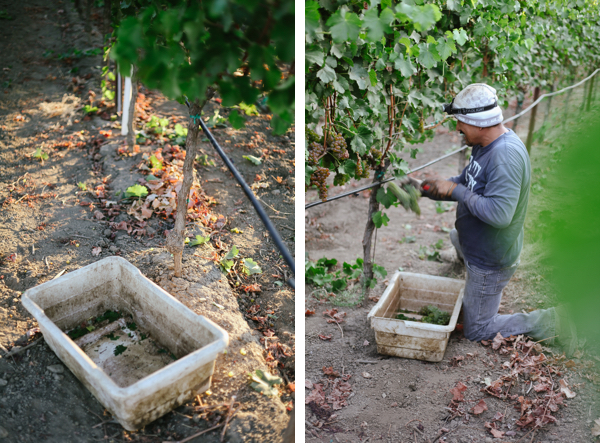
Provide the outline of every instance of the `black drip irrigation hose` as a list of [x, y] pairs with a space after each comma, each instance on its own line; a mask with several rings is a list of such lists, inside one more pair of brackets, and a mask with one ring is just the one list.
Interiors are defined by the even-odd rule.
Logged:
[[[529, 111], [546, 97], [550, 97], [557, 95], [574, 88], [589, 80], [600, 71], [600, 69], [596, 69], [592, 74], [575, 84], [558, 91], [544, 94], [540, 96], [537, 100], [528, 107], [519, 113], [503, 121], [504, 124], [518, 118]], [[344, 197], [356, 194], [363, 191], [397, 179], [395, 177], [391, 177], [384, 180], [367, 185], [349, 192], [343, 193], [329, 198], [324, 201], [313, 202], [305, 205], [305, 210], [315, 206], [330, 202]], [[460, 148], [450, 153], [433, 160], [412, 170], [407, 173], [408, 174], [418, 171], [438, 162], [466, 149], [469, 146], [465, 145]]]
[[[232, 162], [222, 149], [200, 117], [198, 120], [203, 131], [207, 136], [210, 142], [240, 185], [251, 202], [259, 216], [262, 222], [268, 231], [285, 261], [295, 276], [295, 264], [294, 260], [278, 232], [272, 223], [262, 206], [256, 198], [252, 191]], [[287, 284], [295, 290], [295, 279], [292, 277], [287, 280]], [[190, 104], [186, 97], [186, 103], [189, 109]]]

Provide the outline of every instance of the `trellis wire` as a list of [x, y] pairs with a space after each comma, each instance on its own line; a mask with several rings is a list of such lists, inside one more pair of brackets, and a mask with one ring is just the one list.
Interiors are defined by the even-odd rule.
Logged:
[[[520, 117], [531, 110], [535, 106], [545, 98], [561, 94], [566, 91], [575, 88], [580, 85], [589, 80], [598, 73], [600, 69], [596, 69], [592, 74], [575, 84], [564, 88], [558, 91], [543, 94], [528, 107], [519, 113], [503, 121], [503, 123], [507, 123]], [[313, 202], [305, 205], [305, 209], [306, 209], [326, 203], [351, 195], [356, 194], [363, 191], [383, 184], [395, 180], [395, 176], [390, 178], [373, 183], [351, 191], [334, 196], [322, 201]], [[463, 145], [462, 147], [450, 153], [444, 155], [416, 168], [409, 171], [406, 175], [421, 170], [427, 167], [462, 151], [468, 147], [467, 145]]]

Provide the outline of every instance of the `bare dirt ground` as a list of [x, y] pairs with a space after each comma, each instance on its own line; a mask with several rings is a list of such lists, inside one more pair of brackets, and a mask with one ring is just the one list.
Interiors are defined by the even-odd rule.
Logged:
[[[101, 46], [100, 13], [93, 14], [94, 31], [89, 37], [70, 2], [51, 3], [32, 0], [20, 4], [0, 0], [0, 44], [2, 50], [0, 88], [0, 442], [178, 441], [224, 421], [228, 407], [215, 407], [235, 396], [240, 408], [227, 428], [224, 440], [234, 442], [280, 441], [294, 403], [294, 293], [285, 283], [291, 274], [247, 198], [210, 145], [203, 140], [196, 168], [198, 202], [187, 225], [189, 237], [211, 235], [210, 243], [184, 249], [184, 278], [172, 278], [172, 259], [164, 248], [166, 232], [173, 227], [173, 219], [157, 209], [149, 219], [136, 219], [131, 200], [122, 200], [122, 191], [143, 180], [149, 172], [148, 155], [161, 152], [165, 166], [181, 167], [184, 151], [159, 136], [149, 136], [134, 156], [124, 150], [118, 122], [109, 121], [115, 110], [100, 102], [101, 55], [85, 52]], [[113, 254], [122, 256], [187, 306], [223, 327], [230, 334], [230, 348], [217, 361], [210, 391], [200, 397], [205, 410], [195, 401], [185, 404], [137, 432], [126, 432], [60, 361], [36, 331], [36, 320], [21, 306], [20, 297], [28, 289]], [[213, 133], [262, 202], [293, 255], [294, 251], [294, 130], [281, 137], [272, 135], [267, 114], [248, 117], [246, 129], [214, 128]], [[178, 122], [187, 127], [186, 107], [142, 88], [138, 104], [138, 128], [150, 134], [147, 124], [152, 115], [169, 119], [168, 129]], [[216, 262], [235, 245], [243, 258], [252, 258], [264, 272], [250, 276], [221, 273]], [[260, 368], [283, 378], [279, 396], [266, 397], [249, 388], [248, 373]], [[80, 108], [92, 95], [88, 91], [95, 93], [100, 116], [85, 117]], [[205, 107], [205, 117], [228, 114], [216, 98]], [[195, 440], [211, 442], [220, 440], [221, 427]], [[40, 147], [50, 157], [42, 161], [31, 155]], [[244, 154], [259, 157], [263, 162], [257, 166], [243, 158]]]
[[[433, 245], [442, 240], [444, 251], [452, 246], [446, 229], [454, 227], [455, 203], [437, 205], [431, 200], [421, 199], [421, 217], [399, 208], [384, 210], [392, 221], [377, 232], [375, 263], [385, 267], [389, 275], [371, 291], [370, 298], [362, 299], [360, 290], [343, 292], [334, 296], [324, 296], [323, 290], [306, 285], [306, 310], [316, 313], [306, 316], [306, 420], [305, 435], [307, 441], [340, 442], [384, 441], [389, 442], [547, 442], [554, 441], [578, 443], [595, 440], [590, 432], [594, 420], [599, 417], [597, 355], [585, 348], [571, 361], [560, 357], [558, 350], [544, 347], [543, 354], [557, 366], [559, 374], [552, 374], [554, 383], [564, 378], [576, 395], [554, 414], [556, 421], [530, 433], [531, 427], [522, 429], [516, 425], [521, 415], [519, 398], [541, 401], [542, 395], [531, 389], [534, 378], [522, 377], [499, 398], [481, 390], [510, 373], [503, 364], [519, 353], [505, 351], [466, 340], [459, 330], [452, 332], [443, 361], [436, 363], [384, 356], [377, 353], [375, 335], [367, 320], [367, 315], [385, 288], [388, 280], [398, 269], [416, 273], [464, 279], [464, 266], [458, 262], [430, 260], [423, 256], [421, 246], [434, 251]], [[362, 256], [362, 239], [368, 204], [368, 192], [358, 194], [305, 210], [305, 237], [307, 258], [314, 261], [324, 257], [350, 262]], [[553, 299], [537, 262], [539, 258], [526, 233], [526, 242], [519, 269], [504, 291], [500, 313], [511, 313], [553, 306]], [[423, 144], [416, 159], [408, 159], [411, 167], [419, 166], [460, 146], [458, 135], [441, 128], [432, 141]], [[418, 179], [458, 175], [458, 157], [454, 156], [414, 174]], [[537, 142], [532, 149], [533, 186], [541, 180], [543, 160], [549, 153], [546, 145]], [[539, 212], [542, 201], [539, 193], [533, 192], [525, 231], [534, 229], [536, 219], [531, 213]], [[455, 396], [451, 391], [461, 384], [466, 387], [462, 413], [457, 415]], [[528, 113], [518, 121], [517, 133], [525, 141], [529, 120]], [[349, 184], [343, 189], [330, 187], [330, 196], [367, 184], [370, 180]], [[337, 324], [323, 312], [336, 308], [342, 321]], [[571, 97], [571, 109], [582, 102], [580, 90]], [[311, 190], [306, 193], [306, 203], [317, 201], [317, 192]], [[543, 106], [538, 112], [537, 128], [541, 125], [547, 107]], [[482, 412], [473, 409], [483, 399], [488, 409]], [[516, 103], [514, 99], [504, 117], [513, 116]], [[562, 98], [554, 98], [553, 108], [561, 109]]]

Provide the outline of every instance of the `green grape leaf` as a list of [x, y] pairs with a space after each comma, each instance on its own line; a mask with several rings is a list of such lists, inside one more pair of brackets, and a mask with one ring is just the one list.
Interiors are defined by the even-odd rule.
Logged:
[[187, 128], [184, 128], [181, 124], [177, 123], [174, 128], [175, 132], [177, 136], [186, 137], [188, 132]]
[[158, 160], [156, 156], [155, 155], [151, 155], [153, 156], [150, 156], [149, 161], [153, 169], [162, 169], [162, 162]]
[[148, 189], [144, 186], [137, 184], [132, 186], [131, 186], [125, 191], [124, 196], [125, 198], [136, 197], [140, 198], [145, 196], [148, 195]]
[[261, 274], [262, 270], [254, 260], [250, 258], [247, 258], [243, 260], [244, 269], [244, 273], [248, 275]]
[[407, 53], [410, 51], [411, 45], [410, 40], [408, 37], [404, 37], [400, 39], [399, 38], [398, 42], [406, 47], [406, 51]]
[[454, 29], [453, 32], [454, 39], [458, 44], [462, 46], [468, 39], [468, 37], [466, 31], [462, 28], [458, 29]]
[[403, 54], [399, 54], [397, 58], [394, 63], [394, 68], [400, 70], [403, 77], [410, 77], [417, 72], [411, 62], [409, 56], [405, 59]]
[[340, 279], [334, 280], [331, 282], [332, 286], [332, 290], [335, 292], [338, 292], [347, 288], [347, 280], [343, 278]]
[[378, 229], [382, 227], [383, 225], [388, 226], [389, 221], [390, 221], [387, 215], [381, 211], [378, 211], [372, 215], [372, 219], [375, 225]]
[[319, 65], [319, 66], [323, 66], [325, 57], [325, 54], [320, 50], [307, 50], [305, 53], [305, 58], [307, 62], [307, 65], [314, 64], [312, 63]]
[[420, 53], [417, 59], [421, 65], [428, 69], [430, 69], [437, 65], [437, 61], [439, 61], [440, 57], [435, 46], [427, 44], [421, 43], [419, 46]]
[[379, 17], [377, 8], [373, 8], [366, 11], [363, 18], [363, 25], [367, 30], [367, 40], [371, 42], [375, 42], [380, 41], [384, 34], [384, 26]]
[[380, 21], [383, 27], [384, 32], [388, 33], [393, 31], [391, 30], [393, 30], [391, 26], [392, 22], [395, 20], [395, 16], [393, 11], [392, 11], [390, 7], [385, 7], [383, 3], [382, 4], [382, 11], [380, 15]]
[[270, 123], [270, 125], [273, 130], [273, 135], [280, 135], [285, 134], [288, 129], [291, 125], [293, 121], [294, 115], [293, 111], [286, 110], [286, 111], [276, 115], [274, 115]]
[[234, 265], [234, 261], [233, 260], [229, 260], [223, 259], [219, 262], [219, 264], [223, 271], [224, 271], [227, 273], [232, 269]]
[[333, 68], [332, 68], [328, 65], [324, 65], [321, 70], [318, 71], [316, 75], [324, 83], [329, 83], [335, 80], [336, 78], [336, 74]]
[[420, 32], [429, 30], [442, 16], [441, 12], [438, 6], [433, 4], [430, 4], [423, 6], [410, 5], [406, 3], [401, 3], [396, 10], [400, 11], [395, 15], [403, 22], [409, 21], [413, 22], [416, 30]]
[[328, 19], [326, 24], [330, 26], [330, 30], [334, 43], [340, 43], [346, 41], [352, 41], [357, 40], [362, 22], [355, 13], [347, 12], [344, 8], [337, 11]]
[[386, 190], [382, 187], [378, 189], [376, 197], [377, 201], [383, 205], [387, 209], [397, 201], [397, 199], [393, 193], [391, 192], [386, 192]]
[[250, 155], [246, 155], [242, 157], [256, 165], [260, 165], [262, 163], [260, 159], [254, 156]]
[[240, 129], [245, 127], [245, 118], [240, 115], [237, 110], [234, 110], [230, 112], [229, 117], [228, 119], [234, 129]]
[[201, 245], [206, 243], [210, 240], [210, 236], [207, 236], [205, 237], [201, 235], [196, 235], [194, 240], [191, 240], [190, 245], [191, 246], [196, 246]]
[[361, 66], [353, 66], [349, 71], [349, 78], [357, 82], [359, 89], [367, 89], [367, 79], [369, 79], [369, 74], [365, 68]]
[[319, 5], [317, 1], [307, 0], [305, 3], [305, 31], [313, 36], [320, 27], [320, 20]]
[[238, 248], [234, 245], [233, 245], [231, 250], [226, 254], [224, 258], [225, 260], [229, 260], [236, 257], [239, 253], [239, 252]]
[[377, 72], [373, 69], [369, 71], [369, 77], [371, 85], [372, 86], [376, 86], [377, 84]]
[[369, 150], [373, 143], [373, 134], [371, 130], [367, 126], [361, 125], [359, 127], [355, 137], [351, 140], [351, 146], [355, 152], [362, 156]]
[[378, 265], [374, 263], [373, 264], [373, 269], [374, 273], [378, 275], [381, 278], [385, 278], [387, 275], [388, 274], [386, 270], [383, 266]]
[[457, 52], [457, 49], [452, 38], [443, 39], [445, 38], [440, 38], [437, 43], [436, 48], [442, 60], [444, 61], [453, 54]]

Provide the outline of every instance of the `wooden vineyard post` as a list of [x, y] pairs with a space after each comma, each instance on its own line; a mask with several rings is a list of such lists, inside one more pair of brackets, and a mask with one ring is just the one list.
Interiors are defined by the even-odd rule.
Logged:
[[196, 100], [192, 103], [189, 109], [189, 114], [191, 118], [188, 124], [188, 133], [186, 139], [186, 154], [183, 167], [183, 179], [181, 188], [177, 194], [177, 204], [174, 227], [168, 234], [166, 245], [167, 251], [173, 255], [174, 261], [174, 271], [175, 277], [181, 277], [182, 273], [182, 258], [184, 246], [185, 226], [188, 204], [189, 193], [194, 180], [194, 163], [198, 147], [198, 139], [200, 128], [196, 119], [200, 116], [203, 108], [206, 104], [215, 94], [215, 90], [209, 87], [206, 92], [206, 96], [202, 101]]
[[[528, 134], [526, 142], [526, 147], [529, 154], [530, 152], [533, 139], [533, 135], [535, 130], [535, 124], [538, 105], [537, 105], [532, 108], [530, 120]], [[540, 94], [540, 87], [538, 86], [534, 88], [534, 93], [533, 100], [534, 102], [539, 98]]]

